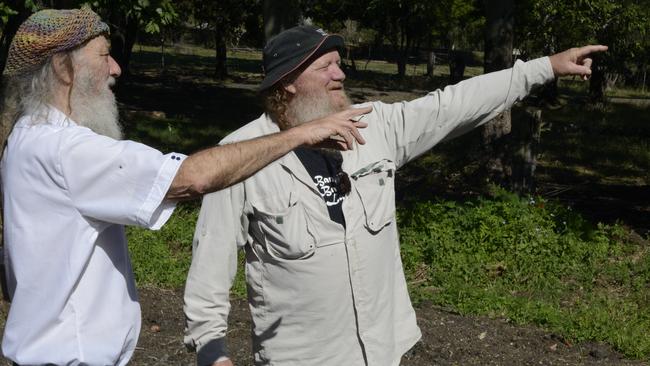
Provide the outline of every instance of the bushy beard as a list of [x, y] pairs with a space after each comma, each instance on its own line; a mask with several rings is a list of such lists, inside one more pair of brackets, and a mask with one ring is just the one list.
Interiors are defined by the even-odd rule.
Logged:
[[[330, 96], [328, 90], [322, 89], [313, 90], [300, 91], [293, 96], [287, 108], [287, 116], [290, 122], [288, 128], [319, 119], [344, 110], [350, 107], [351, 103], [347, 95], [342, 89], [341, 92], [341, 98], [335, 99]], [[320, 147], [316, 149], [326, 155], [340, 162], [342, 159], [340, 149], [332, 148]]]
[[71, 119], [80, 125], [88, 128], [98, 134], [110, 137], [114, 139], [121, 140], [123, 136], [121, 127], [119, 123], [119, 116], [115, 97], [110, 87], [115, 84], [115, 79], [111, 76], [106, 83], [98, 80], [95, 73], [87, 67], [81, 67], [76, 74], [70, 98], [71, 115]]
[[291, 99], [288, 105], [286, 114], [289, 121], [290, 127], [296, 126], [307, 122], [322, 118], [327, 116], [344, 110], [350, 107], [351, 103], [345, 93], [341, 89], [342, 97], [338, 101], [331, 97], [328, 90], [321, 89], [298, 91]]

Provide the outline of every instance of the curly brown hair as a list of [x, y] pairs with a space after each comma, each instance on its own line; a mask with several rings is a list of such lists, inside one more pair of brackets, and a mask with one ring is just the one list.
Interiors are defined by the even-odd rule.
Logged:
[[277, 82], [270, 88], [262, 92], [261, 95], [264, 105], [265, 111], [280, 128], [282, 131], [292, 127], [287, 115], [288, 106], [294, 95], [286, 90], [286, 86], [294, 82], [313, 61], [316, 57], [311, 57], [295, 70], [290, 73]]
[[285, 89], [285, 83], [278, 83], [270, 89], [262, 93], [262, 97], [264, 104], [265, 111], [280, 128], [281, 130], [285, 130], [291, 127], [287, 117], [288, 104], [294, 96]]

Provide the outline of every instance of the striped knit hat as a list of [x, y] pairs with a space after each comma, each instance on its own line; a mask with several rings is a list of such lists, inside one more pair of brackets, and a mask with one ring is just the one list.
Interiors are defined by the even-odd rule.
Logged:
[[54, 54], [74, 48], [99, 35], [109, 33], [109, 26], [102, 21], [98, 15], [88, 8], [61, 10], [48, 9], [39, 11], [30, 16], [26, 21], [21, 24], [11, 43], [3, 76], [17, 76], [36, 69]]

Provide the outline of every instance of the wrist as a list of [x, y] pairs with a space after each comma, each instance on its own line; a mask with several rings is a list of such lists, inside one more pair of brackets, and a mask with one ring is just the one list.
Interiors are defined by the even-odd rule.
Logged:
[[288, 129], [280, 133], [285, 134], [285, 142], [288, 147], [292, 150], [297, 147], [309, 144], [308, 135], [303, 131], [305, 127], [301, 126], [296, 126]]

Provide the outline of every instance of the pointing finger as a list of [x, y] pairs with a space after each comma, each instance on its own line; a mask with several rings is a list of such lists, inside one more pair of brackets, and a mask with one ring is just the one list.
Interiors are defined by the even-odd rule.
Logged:
[[349, 117], [347, 118], [351, 118], [359, 116], [364, 115], [372, 111], [372, 107], [370, 106], [364, 106], [366, 107], [355, 108], [351, 108], [346, 111]]
[[596, 52], [602, 52], [607, 51], [608, 47], [609, 46], [601, 45], [587, 45], [589, 46], [584, 46], [577, 49], [577, 53], [578, 57], [582, 57]]

